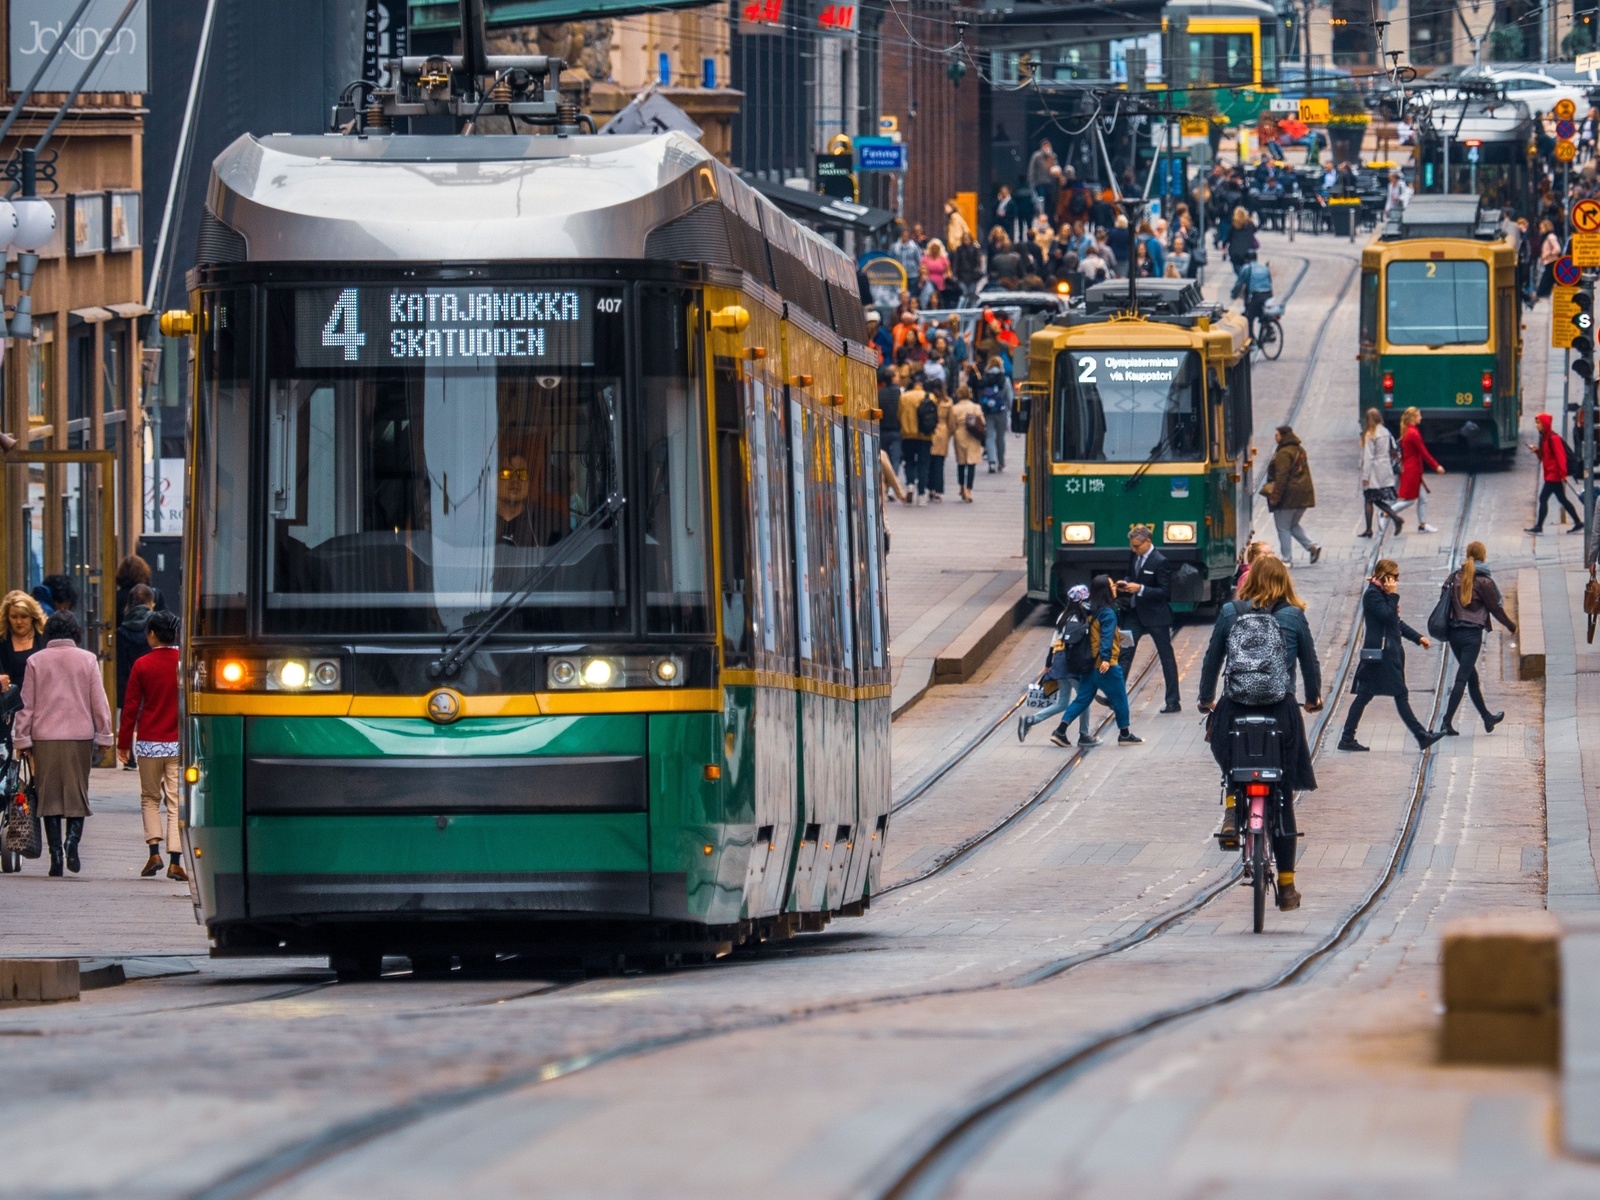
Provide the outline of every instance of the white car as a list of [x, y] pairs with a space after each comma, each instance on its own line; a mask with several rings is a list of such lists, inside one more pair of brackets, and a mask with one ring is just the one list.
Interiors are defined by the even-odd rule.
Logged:
[[1539, 115], [1549, 112], [1559, 100], [1570, 99], [1575, 103], [1579, 117], [1585, 116], [1592, 105], [1588, 97], [1589, 88], [1573, 81], [1557, 79], [1541, 71], [1519, 69], [1488, 72], [1489, 78], [1504, 87], [1507, 98], [1525, 103], [1532, 114]]

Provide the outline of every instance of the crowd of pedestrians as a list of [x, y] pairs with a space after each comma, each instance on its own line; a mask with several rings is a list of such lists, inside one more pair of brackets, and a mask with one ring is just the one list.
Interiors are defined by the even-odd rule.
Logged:
[[93, 814], [89, 801], [90, 774], [96, 753], [116, 745], [118, 761], [139, 774], [146, 859], [141, 873], [147, 878], [160, 871], [165, 846], [168, 879], [186, 880], [179, 836], [178, 617], [166, 609], [164, 596], [152, 586], [149, 565], [136, 555], [123, 559], [116, 572], [115, 700], [120, 711], [120, 732], [116, 729], [99, 656], [85, 645], [86, 630], [77, 610], [80, 597], [71, 576], [49, 575], [30, 592], [12, 590], [0, 602], [6, 634], [0, 642], [0, 693], [12, 711], [11, 746], [31, 775], [48, 851], [50, 877], [80, 872], [86, 819]]

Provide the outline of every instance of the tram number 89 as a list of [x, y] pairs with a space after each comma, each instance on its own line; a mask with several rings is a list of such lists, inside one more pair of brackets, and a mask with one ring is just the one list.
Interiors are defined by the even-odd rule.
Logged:
[[1455, 403], [1459, 406], [1470, 406], [1477, 403], [1477, 398], [1473, 393], [1467, 392], [1457, 392], [1455, 395]]

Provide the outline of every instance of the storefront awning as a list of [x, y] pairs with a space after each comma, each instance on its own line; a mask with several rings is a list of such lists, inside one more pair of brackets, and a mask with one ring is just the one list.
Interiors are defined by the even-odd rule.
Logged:
[[92, 324], [105, 322], [114, 319], [116, 314], [109, 309], [104, 307], [94, 306], [69, 310], [69, 317], [77, 322]]
[[118, 317], [126, 319], [133, 319], [149, 315], [152, 311], [148, 306], [137, 302], [111, 303], [105, 306]]

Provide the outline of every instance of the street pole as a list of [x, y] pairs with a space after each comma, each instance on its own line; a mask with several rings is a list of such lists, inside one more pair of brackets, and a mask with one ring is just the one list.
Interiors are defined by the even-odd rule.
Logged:
[[[1569, 348], [1563, 350], [1562, 407], [1561, 415], [1563, 440], [1570, 446], [1569, 382], [1571, 359], [1571, 352]], [[1563, 182], [1561, 203], [1564, 209], [1570, 205], [1570, 164], [1562, 163]], [[1560, 515], [1565, 516], [1564, 509]]]
[[[1596, 537], [1592, 526], [1595, 510], [1596, 412], [1596, 381], [1590, 379], [1585, 381], [1583, 392], [1584, 437], [1583, 442], [1584, 484], [1583, 507], [1585, 530], [1585, 566], [1595, 563]], [[1582, 287], [1592, 301], [1588, 310], [1593, 313], [1594, 273], [1585, 270]]]

